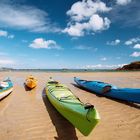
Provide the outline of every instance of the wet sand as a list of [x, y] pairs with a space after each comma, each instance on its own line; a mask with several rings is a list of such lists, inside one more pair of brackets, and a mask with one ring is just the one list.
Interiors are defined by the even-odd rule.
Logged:
[[[117, 86], [124, 87], [140, 88], [140, 72], [108, 72], [77, 73], [56, 73], [34, 72], [0, 72], [0, 80], [8, 76], [13, 80], [14, 84], [14, 91], [8, 96], [4, 99], [0, 101], [0, 140], [140, 140], [140, 106], [136, 104], [122, 102], [110, 99], [103, 97], [96, 96], [96, 95], [78, 88], [74, 84], [73, 77], [76, 76], [84, 79], [93, 80], [99, 80], [111, 83]], [[45, 94], [45, 84], [49, 76], [51, 76], [55, 79], [67, 85], [73, 92], [77, 96], [85, 103], [90, 103], [95, 105], [99, 112], [101, 117], [100, 123], [96, 127], [89, 136], [85, 137], [55, 110], [48, 100]], [[24, 86], [24, 81], [27, 75], [30, 74], [35, 75], [38, 80], [38, 86], [34, 89], [32, 91], [28, 91]]]

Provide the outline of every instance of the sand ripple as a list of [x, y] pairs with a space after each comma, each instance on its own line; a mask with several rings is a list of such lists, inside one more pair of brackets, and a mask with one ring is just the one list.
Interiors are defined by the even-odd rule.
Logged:
[[[140, 79], [140, 72], [132, 73], [32, 73], [38, 78], [39, 84], [37, 88], [31, 91], [27, 91], [24, 87], [24, 80], [29, 73], [23, 72], [5, 72], [0, 74], [1, 79], [8, 75], [13, 79], [14, 83], [14, 89], [13, 93], [6, 98], [0, 102], [0, 140], [79, 140], [140, 140], [140, 108], [132, 104], [128, 104], [124, 102], [120, 102], [106, 98], [97, 96], [74, 86], [73, 77], [78, 75], [79, 77], [91, 80], [100, 80], [114, 84], [118, 86], [125, 87], [139, 87]], [[101, 120], [99, 124], [89, 136], [85, 137], [57, 112], [49, 102], [45, 94], [44, 88], [46, 81], [49, 76], [53, 76], [57, 80], [61, 82], [66, 84], [73, 92], [76, 95], [84, 102], [89, 102], [95, 105], [99, 112], [101, 116]]]

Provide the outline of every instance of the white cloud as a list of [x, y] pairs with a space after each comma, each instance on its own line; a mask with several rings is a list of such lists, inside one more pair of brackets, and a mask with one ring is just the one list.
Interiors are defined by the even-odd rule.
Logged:
[[96, 1], [88, 0], [81, 0], [83, 1], [79, 1], [73, 4], [70, 10], [67, 11], [67, 15], [70, 16], [70, 21], [68, 23], [66, 28], [61, 32], [66, 33], [67, 33], [71, 36], [83, 36], [86, 34], [84, 33], [89, 33], [94, 34], [92, 33], [97, 32], [105, 30], [109, 28], [111, 22], [107, 17], [103, 17], [98, 14], [102, 13], [107, 12], [111, 10], [111, 8], [106, 6], [106, 4], [105, 3], [100, 1], [101, 0]]
[[90, 46], [80, 45], [78, 46], [77, 46], [73, 49], [80, 50], [90, 50], [97, 51], [97, 48], [92, 47]]
[[16, 36], [14, 35], [10, 34], [12, 35], [8, 35], [9, 40], [10, 39], [12, 39]]
[[6, 37], [10, 39], [13, 39], [14, 37], [14, 35], [10, 34], [6, 31], [4, 30], [0, 30], [0, 37]]
[[116, 3], [119, 5], [125, 5], [129, 4], [132, 0], [116, 0]]
[[85, 67], [90, 69], [91, 68], [102, 68], [102, 65], [100, 64], [96, 64], [98, 65], [88, 65]]
[[75, 22], [75, 24], [73, 24], [67, 25], [69, 26], [62, 31], [62, 32], [67, 33], [71, 36], [78, 36], [76, 37], [84, 36], [85, 34], [85, 32], [97, 32], [105, 30], [109, 28], [111, 22], [110, 21], [107, 17], [103, 18], [98, 15], [99, 14], [95, 14], [93, 15], [92, 15], [88, 22], [81, 23]]
[[1, 59], [0, 61], [0, 65], [15, 64], [15, 61], [8, 59]]
[[140, 57], [140, 52], [134, 52], [129, 56], [134, 57]]
[[125, 42], [125, 45], [131, 45], [133, 42], [129, 40]]
[[106, 61], [107, 59], [108, 58], [104, 57], [100, 59], [103, 61]]
[[0, 27], [6, 27], [18, 29], [25, 29], [34, 32], [56, 32], [61, 29], [56, 27], [52, 22], [51, 24], [49, 17], [48, 19], [48, 14], [46, 12], [35, 7], [27, 6], [26, 5], [12, 4], [9, 3], [5, 4], [1, 2], [0, 3]]
[[28, 41], [23, 39], [22, 41], [23, 43], [27, 43]]
[[126, 41], [125, 40], [125, 45], [131, 45], [135, 43], [140, 42], [140, 38], [138, 37], [134, 38], [132, 38]]
[[136, 49], [140, 49], [140, 44], [135, 44], [133, 48]]
[[90, 19], [88, 24], [89, 24], [87, 28], [90, 30], [95, 31], [93, 32], [100, 31], [110, 28], [109, 27], [111, 22], [110, 21], [107, 17], [103, 18], [97, 14], [93, 14], [95, 15], [92, 15]]
[[113, 45], [112, 46], [120, 44], [121, 41], [118, 39], [115, 40], [110, 42], [109, 41], [105, 44], [109, 45]]
[[84, 34], [84, 29], [86, 25], [85, 23], [81, 24], [83, 23], [75, 23], [75, 25], [72, 25], [72, 24], [63, 30], [62, 32], [67, 33], [71, 36], [83, 36]]
[[69, 15], [70, 16], [72, 20], [77, 21], [81, 21], [91, 17], [93, 15], [97, 13], [101, 12], [101, 13], [110, 11], [112, 9], [108, 7], [107, 7], [105, 3], [100, 1], [101, 0], [96, 1], [88, 0], [81, 0], [83, 1], [79, 1], [73, 4], [70, 10], [67, 11], [67, 15]]
[[0, 31], [0, 36], [7, 37], [8, 33], [7, 31], [1, 30]]
[[108, 65], [98, 64], [96, 65], [89, 65], [85, 66], [85, 68], [90, 69], [112, 69], [124, 66], [125, 65], [127, 64], [120, 64]]
[[42, 38], [38, 38], [34, 40], [33, 41], [29, 46], [29, 47], [37, 49], [42, 49], [40, 48], [49, 49], [60, 49], [60, 46], [58, 45], [57, 44], [54, 40], [46, 40]]

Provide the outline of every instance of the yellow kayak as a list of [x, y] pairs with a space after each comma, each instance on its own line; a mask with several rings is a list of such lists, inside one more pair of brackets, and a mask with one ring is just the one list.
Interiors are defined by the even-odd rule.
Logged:
[[29, 88], [31, 89], [36, 87], [37, 85], [37, 79], [31, 75], [29, 76], [28, 76], [25, 82], [25, 85]]

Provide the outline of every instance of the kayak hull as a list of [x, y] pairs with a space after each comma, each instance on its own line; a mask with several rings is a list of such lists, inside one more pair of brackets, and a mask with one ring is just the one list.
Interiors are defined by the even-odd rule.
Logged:
[[25, 82], [25, 84], [28, 88], [32, 89], [36, 87], [37, 85], [37, 80], [33, 77], [28, 77]]
[[[70, 92], [70, 90], [65, 88], [64, 90], [58, 89], [59, 90], [53, 86], [47, 85], [46, 88], [46, 93], [48, 98], [51, 103], [62, 116], [64, 117], [78, 129], [82, 134], [86, 136], [89, 135], [92, 130], [97, 124], [100, 118], [98, 113], [96, 109], [95, 108], [87, 109], [87, 110], [85, 109], [83, 104], [71, 93]], [[65, 95], [66, 96], [71, 94], [72, 99], [64, 99]], [[53, 89], [55, 88], [55, 91], [51, 92], [51, 89]]]
[[27, 81], [25, 84], [28, 88], [32, 89], [36, 87], [38, 85], [36, 83], [31, 81]]
[[9, 95], [13, 90], [13, 85], [11, 81], [12, 80], [7, 80], [3, 81], [8, 83], [8, 86], [3, 88], [0, 88], [0, 100]]
[[[81, 79], [75, 77], [74, 80], [79, 86], [85, 89], [97, 94], [97, 95], [101, 95], [107, 97], [121, 100], [129, 102], [137, 103], [140, 104], [140, 89], [126, 88], [119, 88], [110, 84], [108, 84], [111, 88], [111, 89], [104, 93], [99, 92], [98, 93], [96, 89], [97, 86], [99, 89], [97, 82], [98, 81], [90, 81], [90, 82], [85, 80], [81, 80]], [[101, 83], [106, 85], [108, 83], [100, 82]], [[96, 85], [96, 87], [94, 86]]]

